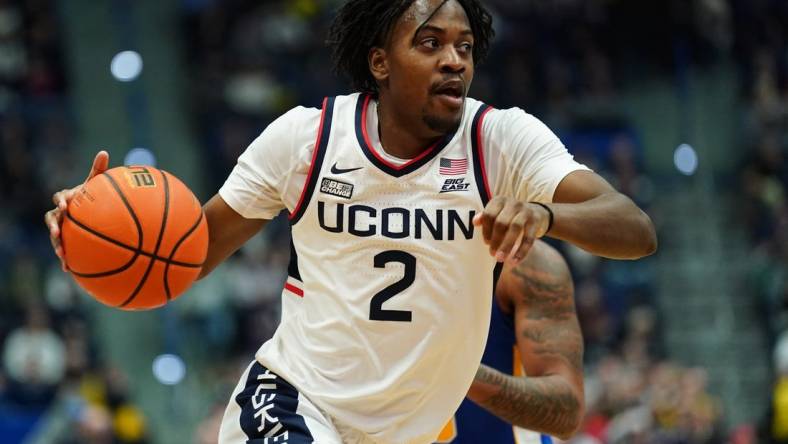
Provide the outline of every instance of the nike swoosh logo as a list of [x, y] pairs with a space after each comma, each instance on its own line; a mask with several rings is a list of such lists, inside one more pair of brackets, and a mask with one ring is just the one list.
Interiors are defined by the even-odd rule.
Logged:
[[342, 169], [338, 168], [336, 162], [331, 168], [330, 170], [332, 174], [336, 174], [338, 175], [362, 169], [363, 167], [352, 168], [346, 169]]

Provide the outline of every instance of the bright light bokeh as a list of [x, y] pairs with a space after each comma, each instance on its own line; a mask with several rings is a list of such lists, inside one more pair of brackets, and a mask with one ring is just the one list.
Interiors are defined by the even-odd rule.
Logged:
[[143, 67], [143, 63], [141, 55], [135, 51], [122, 51], [113, 57], [110, 68], [113, 76], [118, 80], [124, 82], [129, 82], [135, 80], [140, 74]]
[[156, 166], [156, 158], [152, 151], [146, 148], [137, 147], [130, 150], [126, 155], [124, 159], [124, 165], [128, 166], [133, 165]]
[[154, 376], [161, 384], [168, 385], [176, 385], [183, 380], [186, 371], [185, 364], [179, 356], [172, 354], [163, 354], [156, 357], [153, 362], [152, 369]]
[[685, 175], [691, 176], [696, 172], [698, 165], [698, 157], [696, 152], [693, 147], [688, 144], [680, 144], [674, 152], [674, 164], [678, 171]]

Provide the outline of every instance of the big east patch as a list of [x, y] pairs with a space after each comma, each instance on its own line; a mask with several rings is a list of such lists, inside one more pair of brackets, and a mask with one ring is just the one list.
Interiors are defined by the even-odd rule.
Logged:
[[449, 179], [446, 179], [442, 187], [440, 192], [442, 193], [460, 191], [468, 191], [470, 183], [465, 183], [465, 178], [453, 178]]

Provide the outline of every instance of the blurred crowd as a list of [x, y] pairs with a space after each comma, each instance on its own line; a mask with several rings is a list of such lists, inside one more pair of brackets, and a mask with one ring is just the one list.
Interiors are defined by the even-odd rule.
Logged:
[[747, 287], [760, 302], [764, 328], [773, 352], [773, 368], [774, 380], [768, 412], [759, 430], [762, 443], [788, 443], [788, 164], [786, 160], [788, 153], [788, 5], [784, 2], [756, 2], [749, 4], [742, 2], [738, 11], [736, 23], [739, 29], [750, 31], [737, 33], [736, 54], [742, 80], [741, 99], [746, 111], [742, 120], [741, 143], [743, 147], [739, 180], [740, 185], [738, 195], [742, 217], [748, 230], [750, 249], [750, 271]]
[[68, 166], [73, 164], [73, 115], [70, 109], [61, 24], [52, 0], [0, 0], [0, 203], [0, 359], [0, 442], [18, 443], [37, 435], [42, 442], [58, 444], [141, 444], [146, 442], [146, 421], [130, 399], [124, 373], [102, 361], [95, 339], [95, 331], [84, 311], [85, 301], [55, 263], [42, 221], [43, 213], [50, 207], [52, 191], [64, 188], [77, 180]]

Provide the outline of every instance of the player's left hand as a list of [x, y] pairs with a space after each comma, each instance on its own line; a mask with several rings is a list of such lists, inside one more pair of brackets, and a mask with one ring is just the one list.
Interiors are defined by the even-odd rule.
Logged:
[[544, 208], [534, 203], [524, 203], [508, 197], [496, 196], [488, 202], [483, 212], [475, 216], [473, 220], [474, 225], [482, 228], [484, 241], [490, 247], [490, 254], [494, 256], [499, 263], [509, 259], [518, 262], [525, 258], [535, 240], [545, 235], [549, 225], [549, 212]]

